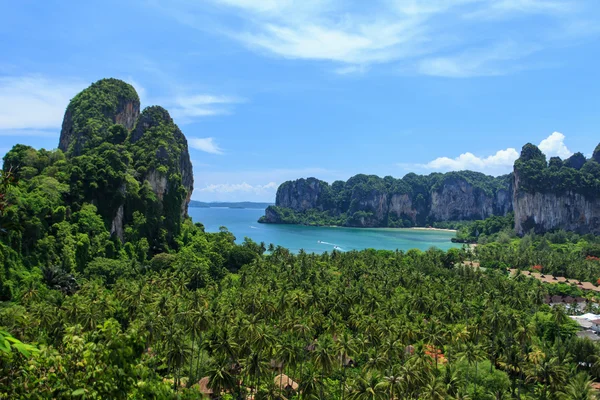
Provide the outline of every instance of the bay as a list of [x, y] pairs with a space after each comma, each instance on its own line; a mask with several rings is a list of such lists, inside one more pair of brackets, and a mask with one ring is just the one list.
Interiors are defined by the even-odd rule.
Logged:
[[307, 252], [320, 253], [333, 250], [336, 245], [340, 251], [359, 250], [370, 248], [392, 250], [404, 250], [415, 249], [426, 250], [432, 246], [445, 250], [462, 245], [450, 242], [455, 233], [446, 231], [386, 228], [356, 228], [334, 227], [318, 227], [295, 225], [258, 224], [257, 220], [264, 214], [264, 209], [212, 208], [197, 208], [189, 207], [189, 214], [194, 222], [199, 222], [203, 224], [207, 232], [218, 232], [220, 227], [224, 226], [235, 235], [238, 243], [243, 241], [244, 237], [248, 237], [258, 243], [263, 242], [267, 245], [271, 243], [287, 248], [296, 253], [302, 248]]

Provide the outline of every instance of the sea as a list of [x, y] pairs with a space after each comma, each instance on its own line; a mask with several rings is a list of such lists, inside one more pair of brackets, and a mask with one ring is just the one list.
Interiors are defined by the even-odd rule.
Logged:
[[310, 253], [321, 253], [336, 249], [340, 251], [360, 250], [369, 248], [391, 250], [404, 250], [415, 249], [426, 250], [432, 247], [436, 247], [445, 250], [462, 245], [451, 242], [451, 238], [455, 236], [454, 232], [435, 230], [426, 230], [391, 228], [357, 228], [335, 227], [319, 227], [296, 225], [261, 224], [256, 221], [264, 214], [264, 209], [240, 208], [203, 208], [189, 207], [189, 214], [194, 222], [199, 222], [203, 224], [207, 232], [218, 232], [221, 226], [225, 227], [236, 237], [236, 241], [241, 244], [246, 236], [258, 243], [263, 242], [268, 246], [270, 243], [284, 247], [296, 253], [301, 249]]

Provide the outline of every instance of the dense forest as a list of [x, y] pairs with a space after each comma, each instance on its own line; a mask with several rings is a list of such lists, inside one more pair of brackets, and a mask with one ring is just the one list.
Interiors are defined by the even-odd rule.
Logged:
[[460, 237], [478, 246], [451, 250], [334, 252], [321, 254], [291, 253], [283, 248], [246, 239], [241, 243], [224, 227], [212, 234], [187, 216], [191, 180], [186, 139], [165, 110], [158, 106], [136, 111], [137, 95], [118, 80], [101, 80], [74, 98], [67, 109], [59, 150], [46, 151], [18, 145], [5, 155], [0, 180], [0, 398], [13, 399], [349, 399], [595, 399], [594, 380], [600, 378], [600, 344], [581, 337], [567, 307], [546, 305], [545, 295], [561, 293], [587, 297], [586, 311], [599, 312], [597, 294], [579, 291], [572, 285], [548, 285], [521, 274], [510, 276], [507, 267], [545, 272], [595, 282], [600, 276], [600, 247], [596, 236], [559, 231], [542, 235], [531, 232], [519, 239], [507, 217], [484, 219], [460, 226]]

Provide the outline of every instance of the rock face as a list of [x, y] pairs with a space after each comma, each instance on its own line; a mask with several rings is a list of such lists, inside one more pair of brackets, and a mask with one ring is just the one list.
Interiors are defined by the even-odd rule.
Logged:
[[513, 197], [515, 217], [515, 229], [517, 234], [522, 235], [534, 230], [537, 234], [559, 229], [584, 234], [589, 233], [600, 234], [600, 163], [600, 144], [594, 151], [592, 158], [588, 160], [582, 153], [576, 153], [564, 161], [557, 157], [552, 157], [548, 163], [546, 157], [537, 146], [530, 143], [523, 146], [519, 159], [515, 160], [514, 169]]
[[59, 149], [71, 156], [76, 156], [81, 154], [87, 144], [94, 146], [107, 137], [109, 127], [114, 124], [121, 124], [128, 130], [132, 130], [140, 113], [140, 100], [134, 88], [125, 82], [115, 79], [104, 79], [95, 83], [74, 97], [67, 107], [63, 121], [59, 142]]
[[276, 204], [281, 207], [289, 208], [295, 211], [303, 212], [312, 209], [323, 210], [322, 197], [323, 192], [328, 189], [328, 183], [314, 178], [300, 179], [287, 182], [279, 186], [276, 197]]
[[[511, 190], [508, 179], [504, 181], [481, 174], [471, 173], [467, 174], [432, 175], [424, 177], [411, 178], [416, 182], [399, 180], [389, 177], [384, 179], [373, 176], [356, 176], [345, 182], [337, 182], [332, 185], [314, 178], [302, 179], [283, 183], [277, 191], [276, 206], [267, 208], [265, 215], [260, 222], [273, 223], [294, 223], [293, 212], [300, 216], [297, 220], [304, 224], [308, 221], [300, 215], [311, 217], [311, 213], [319, 213], [317, 224], [341, 221], [345, 226], [366, 227], [381, 227], [392, 226], [396, 227], [425, 225], [440, 221], [451, 221], [483, 219], [495, 214], [505, 215], [512, 210]], [[481, 180], [478, 185], [471, 183], [474, 177]], [[480, 183], [485, 182], [488, 186]]]
[[456, 180], [453, 182], [445, 183], [440, 190], [433, 191], [431, 194], [430, 215], [432, 220], [439, 221], [454, 221], [467, 220], [484, 219], [494, 214], [494, 208], [504, 208], [496, 206], [497, 196], [492, 196], [488, 195], [482, 190], [475, 188], [470, 184], [463, 180]]
[[[134, 212], [140, 212], [146, 220], [149, 237], [157, 239], [150, 245], [159, 250], [166, 244], [160, 242], [164, 236], [161, 232], [167, 231], [167, 241], [172, 242], [180, 229], [182, 219], [186, 217], [193, 189], [193, 172], [186, 138], [165, 109], [158, 106], [148, 107], [141, 114], [139, 97], [131, 85], [116, 79], [104, 79], [95, 83], [74, 97], [67, 108], [62, 126], [59, 147], [67, 156], [78, 160], [77, 156], [103, 157], [104, 153], [96, 152], [101, 145], [102, 151], [111, 154], [124, 154], [125, 163], [119, 171], [113, 171], [115, 190], [101, 195], [119, 199], [106, 206], [102, 202], [102, 197], [94, 196], [92, 189], [85, 192], [93, 194], [82, 200], [107, 208], [103, 214], [112, 234], [123, 239], [125, 225], [132, 223]], [[144, 191], [147, 186], [151, 187], [154, 197]], [[137, 184], [130, 183], [137, 180]]]
[[417, 216], [418, 212], [413, 204], [411, 197], [407, 194], [393, 194], [390, 199], [388, 211], [391, 215], [395, 216], [400, 219], [404, 217], [407, 218], [415, 225], [417, 224]]
[[[134, 154], [140, 154], [143, 158], [135, 157], [134, 166], [145, 171], [141, 175], [141, 179], [148, 181], [154, 192], [160, 201], [165, 201], [165, 196], [172, 195], [179, 198], [179, 186], [183, 187], [185, 193], [178, 201], [181, 217], [187, 216], [189, 203], [193, 190], [193, 172], [186, 138], [165, 109], [159, 106], [153, 106], [145, 109], [140, 116], [137, 123], [130, 136], [129, 140]], [[169, 182], [167, 178], [175, 174], [179, 182]]]
[[514, 197], [515, 230], [518, 235], [523, 235], [531, 230], [541, 233], [558, 229], [584, 234], [589, 233], [600, 234], [600, 198], [591, 199], [581, 194], [569, 191], [560, 194], [539, 192], [531, 193], [521, 189], [519, 173], [515, 170]]

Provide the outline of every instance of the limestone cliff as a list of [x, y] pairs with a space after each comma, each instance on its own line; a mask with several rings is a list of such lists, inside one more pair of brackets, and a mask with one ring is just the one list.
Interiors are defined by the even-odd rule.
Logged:
[[504, 215], [512, 210], [512, 200], [510, 194], [510, 180], [506, 177], [495, 178], [467, 171], [458, 173], [434, 174], [427, 176], [419, 176], [412, 174], [402, 179], [395, 179], [391, 177], [380, 178], [375, 176], [358, 175], [345, 182], [338, 181], [331, 185], [326, 182], [311, 178], [287, 182], [279, 187], [276, 198], [276, 205], [268, 208], [260, 222], [278, 223], [337, 224], [360, 227], [398, 227], [421, 226], [440, 221], [450, 221], [482, 219], [498, 213]]
[[186, 138], [165, 109], [159, 106], [153, 106], [145, 109], [140, 116], [137, 123], [130, 136], [129, 140], [131, 149], [134, 156], [134, 166], [138, 171], [140, 181], [147, 181], [158, 198], [162, 203], [168, 199], [177, 203], [182, 217], [187, 216], [189, 202], [193, 191], [193, 172]]
[[515, 222], [515, 230], [517, 234], [522, 235], [532, 230], [539, 233], [560, 229], [584, 234], [589, 233], [600, 234], [600, 166], [595, 158], [599, 155], [595, 152], [591, 160], [586, 160], [581, 153], [577, 153], [563, 162], [555, 156], [548, 165], [545, 157], [536, 146], [528, 144], [523, 147], [520, 158], [515, 162], [513, 191]]
[[279, 186], [276, 197], [276, 205], [301, 212], [313, 209], [323, 210], [323, 203], [322, 198], [324, 193], [329, 187], [328, 183], [314, 178], [308, 178], [306, 179], [301, 179], [286, 182]]
[[[82, 167], [76, 169], [78, 186], [72, 190], [80, 193], [78, 201], [96, 204], [112, 234], [123, 239], [126, 225], [132, 224], [136, 211], [144, 217], [148, 238], [154, 238], [153, 248], [159, 251], [166, 244], [173, 243], [174, 238], [180, 230], [181, 220], [187, 216], [188, 206], [193, 190], [193, 173], [186, 138], [165, 109], [158, 106], [148, 107], [141, 114], [139, 97], [131, 85], [115, 79], [103, 79], [93, 84], [73, 98], [67, 108], [63, 122], [59, 145], [74, 164]], [[98, 182], [103, 182], [107, 186], [99, 190]], [[99, 175], [94, 179], [87, 179], [86, 175]], [[95, 171], [90, 164], [98, 166]]]
[[600, 234], [600, 199], [591, 200], [578, 193], [569, 192], [559, 195], [552, 193], [534, 193], [520, 192], [515, 184], [515, 230], [520, 236], [532, 230], [540, 233], [560, 229], [584, 234], [589, 233]]
[[78, 94], [71, 100], [65, 112], [59, 142], [59, 149], [71, 156], [79, 156], [85, 148], [98, 145], [108, 138], [110, 125], [119, 124], [128, 130], [132, 130], [140, 112], [140, 100], [134, 88], [125, 82], [113, 78], [100, 80]]
[[[462, 179], [452, 179], [445, 183], [437, 190], [432, 191], [431, 195], [430, 210], [429, 214], [432, 221], [454, 221], [484, 219], [494, 214], [494, 208], [510, 210], [510, 206], [506, 205], [507, 199], [498, 194], [492, 195]], [[498, 198], [502, 201], [502, 205], [497, 205]]]

